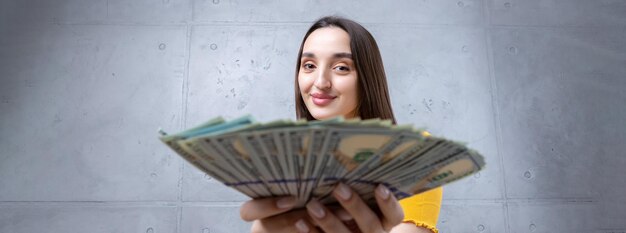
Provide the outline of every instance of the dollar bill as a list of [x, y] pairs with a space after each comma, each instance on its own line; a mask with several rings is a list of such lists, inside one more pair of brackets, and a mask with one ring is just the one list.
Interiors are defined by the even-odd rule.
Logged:
[[291, 195], [298, 197], [296, 207], [302, 207], [312, 198], [318, 198], [323, 204], [336, 202], [331, 194], [337, 183], [342, 182], [348, 185], [369, 204], [375, 205], [374, 190], [376, 186], [381, 184], [387, 186], [398, 199], [403, 198], [441, 186], [477, 172], [485, 166], [483, 156], [459, 142], [431, 135], [423, 129], [415, 129], [410, 125], [393, 125], [390, 120], [371, 119], [363, 120], [356, 118], [350, 119], [336, 118], [320, 121], [304, 121], [279, 120], [266, 123], [255, 122], [249, 115], [228, 121], [218, 117], [196, 127], [171, 135], [163, 133], [160, 140], [191, 164], [220, 182], [252, 198]]

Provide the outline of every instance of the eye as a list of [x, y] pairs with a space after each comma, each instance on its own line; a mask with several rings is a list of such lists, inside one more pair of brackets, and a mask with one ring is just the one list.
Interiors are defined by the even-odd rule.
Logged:
[[346, 66], [337, 66], [333, 68], [335, 69], [334, 70], [338, 71], [340, 73], [345, 74], [350, 72], [350, 67]]
[[317, 67], [314, 64], [310, 63], [306, 63], [302, 65], [302, 67], [304, 70], [305, 71], [309, 72], [314, 70]]

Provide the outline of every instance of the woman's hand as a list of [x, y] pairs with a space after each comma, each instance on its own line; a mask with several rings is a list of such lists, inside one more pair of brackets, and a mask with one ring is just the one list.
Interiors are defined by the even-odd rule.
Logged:
[[[340, 183], [333, 192], [334, 197], [338, 200], [339, 203], [355, 221], [360, 231], [364, 233], [371, 233], [389, 232], [395, 226], [402, 222], [404, 215], [403, 211], [397, 200], [384, 185], [379, 185], [375, 191], [375, 197], [379, 208], [382, 214], [380, 218], [373, 210], [369, 208], [359, 196], [354, 194], [350, 187], [344, 184]], [[312, 221], [317, 225], [325, 232], [343, 232], [347, 233], [351, 232], [350, 230], [339, 217], [324, 206], [320, 204], [317, 200], [311, 200], [306, 206], [307, 210]]]
[[376, 200], [382, 214], [380, 218], [345, 184], [339, 184], [332, 193], [344, 209], [330, 209], [322, 205], [316, 200], [312, 200], [306, 205], [307, 209], [303, 210], [290, 211], [296, 203], [295, 197], [284, 197], [257, 199], [249, 201], [243, 204], [240, 210], [241, 218], [247, 221], [254, 221], [251, 232], [321, 232], [348, 232], [356, 226], [348, 227], [344, 222], [353, 220], [361, 232], [388, 232], [403, 220], [403, 212], [398, 202], [388, 189], [381, 185], [375, 191]]
[[240, 209], [240, 215], [243, 220], [248, 221], [254, 221], [251, 230], [252, 233], [281, 232], [298, 232], [303, 230], [307, 230], [310, 232], [317, 232], [310, 222], [305, 220], [308, 216], [305, 210], [301, 210], [291, 211], [296, 203], [296, 198], [293, 196], [285, 196], [283, 197], [275, 197], [259, 199], [255, 199], [245, 202]]

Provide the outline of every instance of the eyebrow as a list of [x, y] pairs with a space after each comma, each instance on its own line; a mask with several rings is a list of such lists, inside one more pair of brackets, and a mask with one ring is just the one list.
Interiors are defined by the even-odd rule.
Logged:
[[[335, 53], [333, 56], [333, 58], [345, 58], [352, 59], [352, 54], [350, 53]], [[302, 57], [315, 58], [315, 55], [312, 53], [308, 52], [304, 52], [303, 54], [302, 52]]]

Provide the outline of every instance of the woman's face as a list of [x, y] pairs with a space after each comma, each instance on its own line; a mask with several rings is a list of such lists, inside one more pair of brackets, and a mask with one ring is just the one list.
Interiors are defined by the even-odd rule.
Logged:
[[319, 120], [340, 116], [351, 118], [357, 116], [356, 109], [358, 103], [357, 90], [357, 73], [352, 59], [349, 35], [342, 29], [335, 27], [326, 27], [315, 30], [311, 33], [304, 43], [298, 76], [298, 83], [303, 100], [307, 108], [313, 117]]

